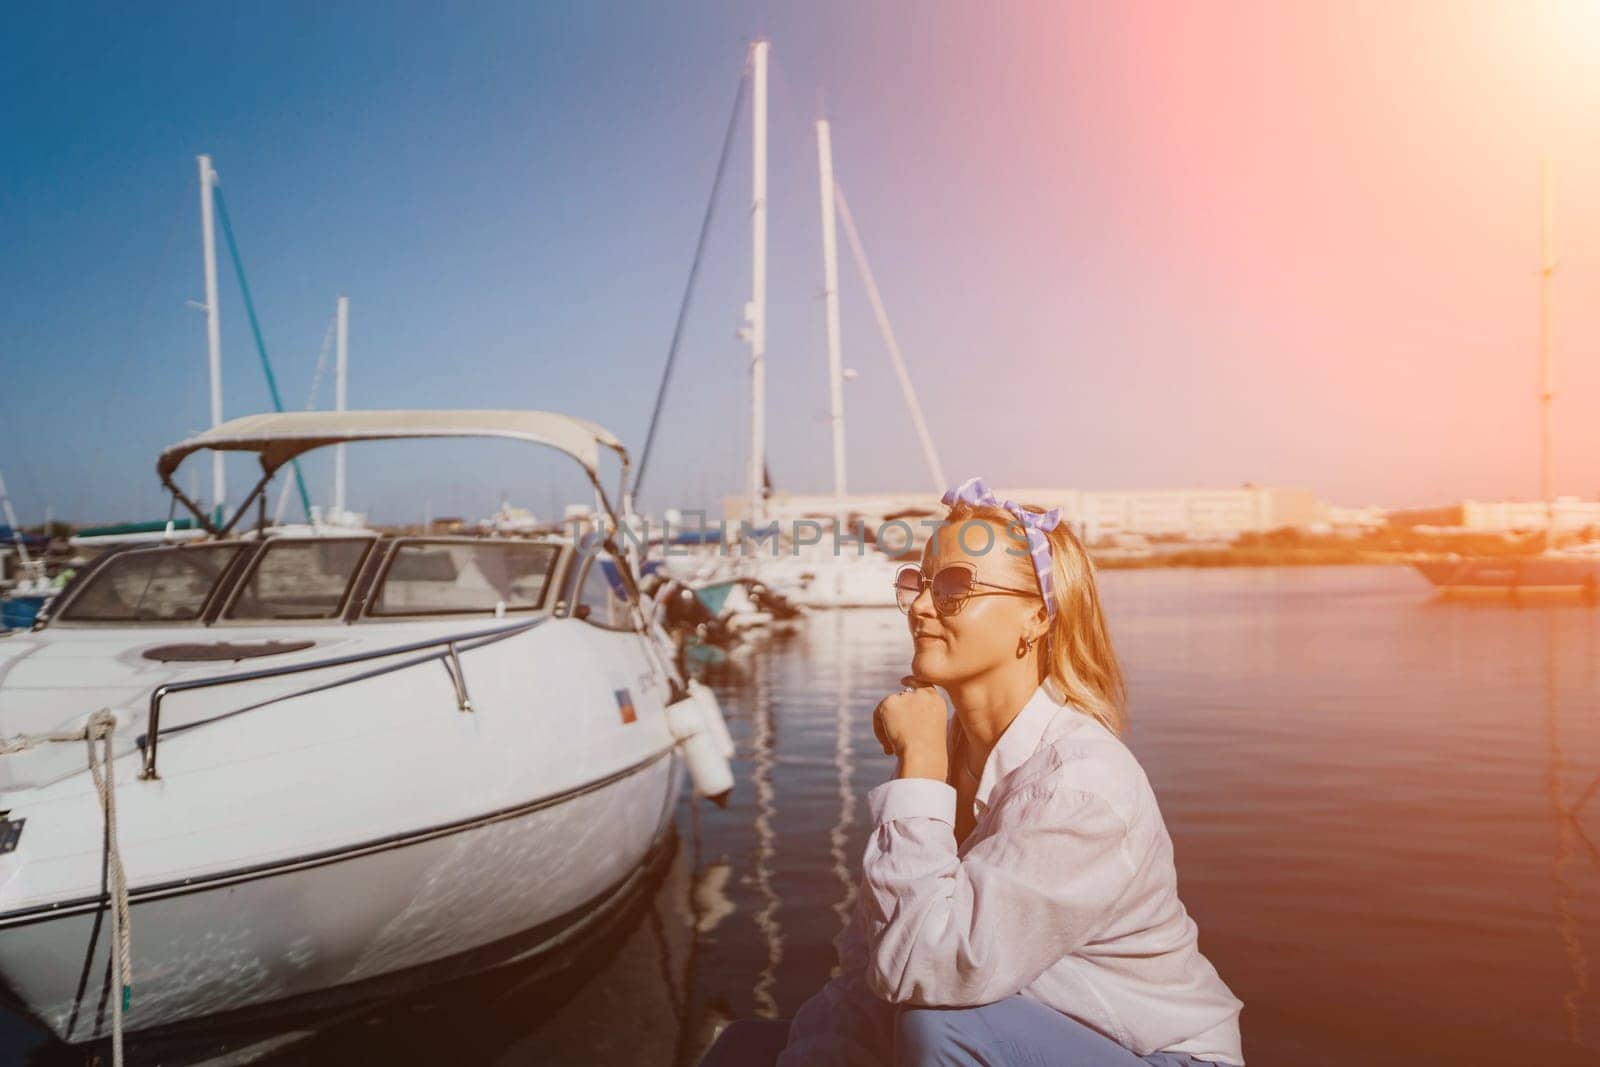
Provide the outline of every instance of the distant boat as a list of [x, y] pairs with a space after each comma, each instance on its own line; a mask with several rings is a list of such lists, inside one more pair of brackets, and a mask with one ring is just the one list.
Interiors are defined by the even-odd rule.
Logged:
[[879, 608], [893, 605], [893, 588], [896, 574], [906, 563], [891, 558], [874, 545], [859, 553], [848, 549], [835, 554], [829, 547], [820, 544], [759, 559], [761, 578], [799, 607], [813, 609], [838, 608]]
[[[819, 118], [816, 122], [825, 322], [827, 349], [835, 530], [851, 530], [847, 506], [847, 468], [845, 443], [844, 382], [856, 378], [856, 371], [843, 367], [839, 299], [837, 228], [843, 227], [922, 450], [935, 495], [948, 484], [856, 226], [834, 171], [830, 121]], [[893, 583], [900, 565], [877, 547], [863, 552], [837, 551], [817, 546], [792, 545], [784, 554], [770, 556], [760, 552], [737, 557], [737, 574], [760, 581], [801, 609], [893, 608]], [[751, 527], [761, 531], [773, 524], [766, 506], [765, 400], [764, 379], [766, 300], [766, 85], [767, 41], [757, 41], [751, 51], [751, 75], [757, 103], [754, 114], [755, 164], [752, 195], [753, 267], [750, 318], [743, 335], [752, 346], [752, 427], [747, 514]]]
[[[46, 573], [44, 554], [48, 549], [49, 537], [26, 534], [20, 529], [2, 478], [0, 478], [0, 513], [5, 519], [0, 525], [0, 632], [30, 628], [38, 614], [58, 591], [58, 586]], [[14, 552], [17, 556], [16, 576], [9, 579], [7, 559]]]
[[78, 529], [68, 540], [70, 547], [80, 550], [116, 548], [134, 544], [160, 544], [204, 539], [208, 535], [196, 519], [185, 517], [178, 517], [174, 519], [119, 523]]
[[1556, 511], [1553, 500], [1551, 408], [1553, 400], [1553, 380], [1549, 336], [1549, 286], [1555, 267], [1551, 238], [1551, 192], [1548, 166], [1541, 168], [1541, 291], [1539, 328], [1542, 383], [1540, 398], [1542, 413], [1542, 491], [1546, 506], [1545, 549], [1539, 554], [1485, 557], [1450, 557], [1442, 559], [1413, 561], [1413, 566], [1442, 593], [1467, 595], [1582, 594], [1587, 598], [1600, 597], [1600, 540], [1556, 548]]
[[1453, 594], [1466, 595], [1479, 594], [1501, 596], [1508, 594], [1581, 593], [1590, 598], [1600, 598], [1600, 541], [1524, 556], [1461, 558], [1417, 561], [1412, 564], [1439, 590]]
[[60, 586], [39, 572], [27, 576], [14, 583], [0, 595], [0, 631], [30, 629], [37, 617], [60, 590]]

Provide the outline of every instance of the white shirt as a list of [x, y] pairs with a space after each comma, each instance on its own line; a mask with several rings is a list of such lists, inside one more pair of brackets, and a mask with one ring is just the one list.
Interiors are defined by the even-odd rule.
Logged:
[[855, 917], [838, 942], [842, 972], [799, 1010], [781, 1064], [873, 1062], [893, 1027], [893, 1004], [968, 1008], [1020, 993], [1074, 1018], [1141, 1056], [1164, 1050], [1228, 1064], [1244, 1064], [1238, 1019], [1242, 1006], [1197, 948], [1197, 927], [1178, 898], [1172, 847], [1150, 784], [1130, 750], [1098, 721], [1068, 705], [1049, 681], [1030, 698], [989, 754], [975, 797], [976, 826], [958, 849], [954, 835], [956, 791], [944, 782], [912, 777], [886, 782], [867, 795], [875, 824], [863, 860], [862, 890]]

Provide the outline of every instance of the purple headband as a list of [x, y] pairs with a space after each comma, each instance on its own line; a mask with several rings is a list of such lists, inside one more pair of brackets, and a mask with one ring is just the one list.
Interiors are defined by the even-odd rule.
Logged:
[[1047, 610], [1048, 616], [1052, 622], [1057, 614], [1053, 593], [1052, 558], [1049, 542], [1045, 534], [1055, 528], [1063, 518], [1059, 507], [1043, 513], [1028, 511], [1012, 500], [1001, 501], [987, 488], [981, 477], [975, 476], [945, 493], [941, 501], [949, 507], [961, 501], [975, 506], [997, 507], [1012, 513], [1020, 524], [1029, 544], [1031, 560]]

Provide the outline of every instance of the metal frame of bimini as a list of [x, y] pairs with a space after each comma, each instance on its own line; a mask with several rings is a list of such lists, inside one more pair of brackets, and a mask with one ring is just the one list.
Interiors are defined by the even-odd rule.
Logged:
[[[281, 467], [305, 453], [319, 448], [360, 441], [441, 438], [505, 438], [545, 445], [569, 455], [582, 466], [596, 491], [597, 505], [614, 523], [607, 540], [621, 521], [604, 490], [598, 471], [600, 447], [615, 451], [621, 464], [618, 497], [626, 501], [630, 459], [624, 446], [614, 435], [594, 422], [554, 412], [511, 410], [373, 410], [369, 411], [317, 411], [257, 414], [230, 420], [165, 449], [157, 460], [157, 472], [165, 488], [216, 538], [226, 537], [257, 500], [264, 506], [264, 489]], [[199, 450], [256, 452], [263, 474], [227, 522], [212, 518], [174, 482], [174, 474], [185, 458]]]

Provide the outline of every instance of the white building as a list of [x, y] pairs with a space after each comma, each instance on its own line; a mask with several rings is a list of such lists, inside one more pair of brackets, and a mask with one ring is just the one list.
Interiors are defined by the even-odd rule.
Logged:
[[1325, 510], [1325, 521], [1330, 528], [1337, 530], [1361, 530], [1382, 528], [1388, 523], [1388, 509], [1379, 506], [1349, 507], [1328, 505]]
[[1556, 530], [1575, 530], [1591, 526], [1600, 526], [1600, 501], [1586, 501], [1574, 496], [1563, 496], [1548, 504], [1544, 501], [1493, 501], [1463, 500], [1461, 506], [1461, 525], [1469, 529], [1486, 530], [1520, 530], [1542, 529], [1547, 526], [1552, 512]]

